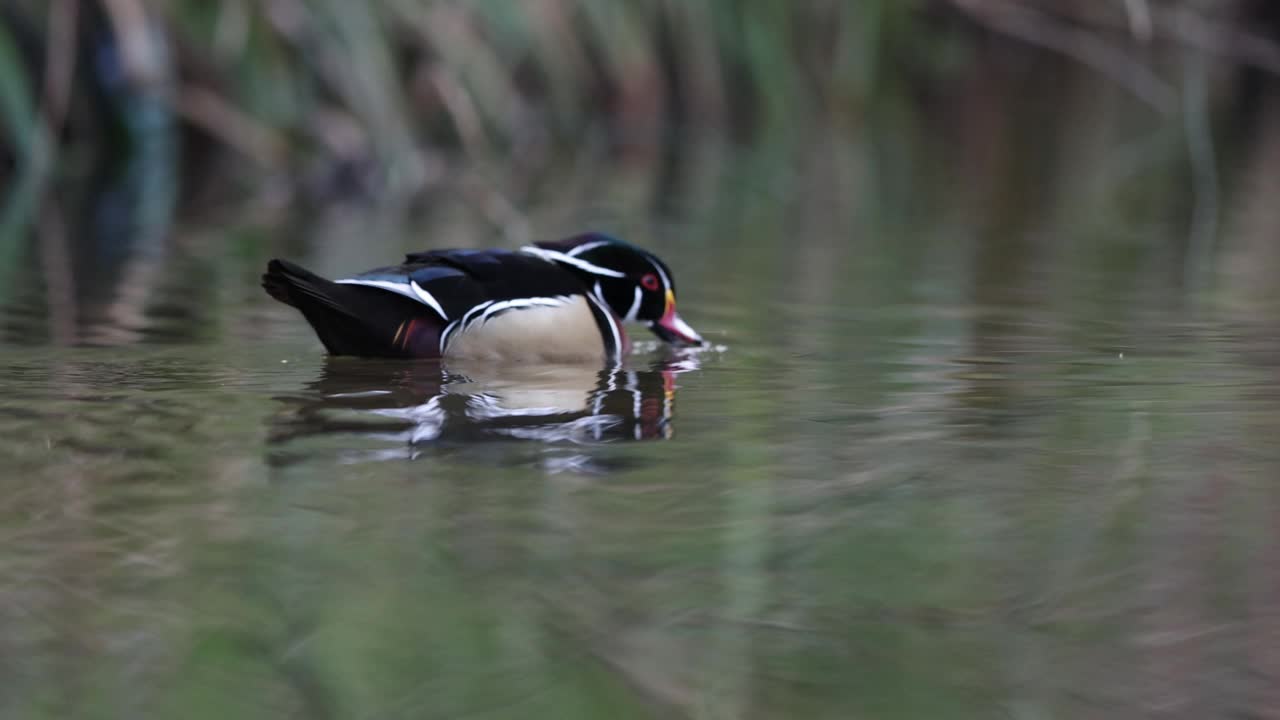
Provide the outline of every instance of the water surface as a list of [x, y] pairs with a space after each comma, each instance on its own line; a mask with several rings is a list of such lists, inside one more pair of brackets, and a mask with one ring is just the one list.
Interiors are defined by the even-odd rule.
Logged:
[[326, 358], [303, 320], [256, 287], [265, 258], [283, 254], [327, 274], [376, 265], [423, 246], [517, 244], [524, 229], [496, 228], [460, 200], [406, 221], [383, 209], [340, 206], [303, 218], [230, 213], [179, 222], [161, 240], [38, 224], [22, 239], [0, 308], [0, 715], [7, 717], [730, 718], [1259, 716], [1280, 704], [1279, 446], [1280, 372], [1274, 256], [1248, 222], [1266, 202], [1233, 194], [1206, 263], [1193, 262], [1170, 205], [1124, 204], [1085, 190], [1066, 169], [1041, 169], [1057, 189], [1026, 191], [997, 173], [960, 183], [944, 158], [887, 156], [867, 145], [788, 148], [781, 164], [766, 151], [693, 155], [659, 186], [633, 166], [575, 174], [529, 201], [528, 231], [542, 237], [599, 226], [657, 250], [677, 272], [682, 312], [715, 346], [695, 353], [643, 342], [621, 367], [464, 367]]

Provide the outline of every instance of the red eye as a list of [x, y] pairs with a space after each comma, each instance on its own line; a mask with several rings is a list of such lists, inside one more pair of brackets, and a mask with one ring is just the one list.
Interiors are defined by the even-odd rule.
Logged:
[[658, 291], [660, 284], [656, 275], [652, 273], [644, 275], [641, 279], [641, 284], [646, 290], [653, 291]]

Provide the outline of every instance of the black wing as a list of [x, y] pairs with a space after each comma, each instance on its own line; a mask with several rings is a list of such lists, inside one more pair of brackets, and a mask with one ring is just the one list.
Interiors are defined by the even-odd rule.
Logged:
[[556, 264], [526, 253], [498, 250], [444, 249], [409, 254], [402, 265], [374, 269], [337, 282], [377, 287], [406, 296], [432, 308], [446, 321], [456, 320], [481, 304], [515, 299], [564, 296], [585, 293], [586, 289], [575, 275]]

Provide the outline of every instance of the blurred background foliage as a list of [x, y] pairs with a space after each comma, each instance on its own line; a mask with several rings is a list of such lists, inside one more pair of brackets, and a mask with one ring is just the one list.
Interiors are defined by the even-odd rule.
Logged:
[[897, 122], [918, 122], [956, 93], [983, 93], [997, 106], [1019, 100], [1002, 96], [989, 55], [1001, 51], [1003, 73], [1019, 73], [1038, 62], [1028, 49], [1066, 56], [1107, 77], [1164, 116], [1178, 114], [1184, 69], [1171, 59], [1189, 48], [1229, 62], [1214, 80], [1213, 101], [1246, 103], [1257, 90], [1256, 74], [1280, 71], [1280, 51], [1269, 39], [1280, 25], [1280, 11], [1268, 0], [1115, 0], [1067, 4], [1048, 0], [815, 0], [785, 4], [768, 0], [386, 0], [372, 3], [308, 0], [6, 0], [0, 13], [0, 168], [9, 177], [83, 174], [144, 155], [181, 169], [188, 185], [205, 186], [213, 176], [224, 191], [229, 171], [241, 190], [327, 195], [354, 192], [403, 199], [449, 179], [450, 160], [459, 157], [536, 169], [575, 149], [653, 146], [674, 130], [723, 132], [736, 139], [797, 137], [820, 127], [857, 129], [876, 117]]
[[[1270, 298], [1263, 269], [1280, 264], [1271, 239], [1280, 226], [1269, 199], [1279, 186], [1280, 6], [1268, 0], [1111, 0], [1068, 4], [1049, 0], [626, 0], [390, 0], [358, 4], [336, 0], [4, 0], [0, 17], [0, 304], [50, 318], [46, 335], [71, 343], [126, 341], [136, 335], [104, 327], [143, 323], [145, 304], [170, 304], [162, 285], [184, 252], [207, 264], [210, 227], [248, 227], [235, 279], [206, 277], [206, 292], [250, 278], [269, 253], [312, 254], [328, 270], [366, 261], [351, 234], [377, 232], [415, 250], [426, 244], [511, 244], [596, 224], [671, 253], [669, 227], [715, 215], [750, 224], [773, 206], [778, 236], [807, 237], [815, 258], [844, 257], [871, 235], [900, 237], [903, 257], [922, 251], [920, 212], [935, 213], [940, 228], [980, 245], [978, 292], [1003, 274], [1022, 272], [1065, 235], [1130, 233], [1128, 245], [1158, 244], [1192, 289], [1213, 281], [1215, 268], [1242, 269], [1229, 283]], [[1110, 263], [1140, 264], [1134, 250], [1096, 239]], [[1086, 263], [1097, 248], [1076, 243], [1054, 250]], [[210, 301], [184, 290], [179, 298], [195, 314]], [[357, 205], [376, 211], [367, 219], [336, 216]]]

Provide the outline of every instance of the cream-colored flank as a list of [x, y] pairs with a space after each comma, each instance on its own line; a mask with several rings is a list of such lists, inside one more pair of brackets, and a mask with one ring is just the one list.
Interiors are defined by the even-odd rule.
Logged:
[[444, 357], [496, 361], [522, 360], [528, 361], [567, 362], [597, 360], [605, 358], [605, 345], [585, 296], [577, 295], [567, 300], [565, 304], [552, 307], [535, 307], [508, 311], [455, 335], [447, 345]]

